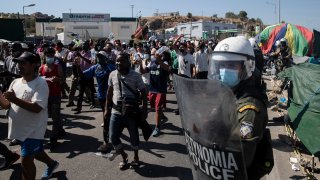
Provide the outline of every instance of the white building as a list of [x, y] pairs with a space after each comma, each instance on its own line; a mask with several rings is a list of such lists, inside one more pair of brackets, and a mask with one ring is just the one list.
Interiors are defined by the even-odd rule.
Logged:
[[194, 38], [198, 39], [205, 38], [204, 36], [207, 36], [207, 38], [211, 38], [215, 36], [215, 32], [218, 32], [219, 30], [236, 29], [238, 25], [234, 24], [229, 24], [213, 22], [201, 21], [196, 21], [198, 22], [182, 23], [181, 23], [176, 26], [177, 28], [177, 34], [184, 34], [186, 38]]
[[78, 13], [63, 13], [62, 16], [63, 20], [64, 32], [64, 44], [67, 44], [71, 42], [70, 39], [72, 38], [68, 36], [73, 33], [78, 35], [79, 39], [86, 40], [92, 38], [96, 39], [99, 38], [108, 37], [111, 31], [110, 22], [110, 14], [100, 14]]
[[137, 27], [137, 18], [119, 17], [112, 17], [111, 20], [111, 31], [113, 35], [114, 39], [120, 39], [118, 40], [129, 42], [130, 38], [131, 40], [131, 35], [136, 31]]
[[36, 18], [35, 26], [36, 32], [36, 36], [53, 37], [55, 37], [56, 34], [63, 32], [64, 27], [63, 26], [62, 19], [60, 18], [56, 18], [52, 19], [48, 18]]

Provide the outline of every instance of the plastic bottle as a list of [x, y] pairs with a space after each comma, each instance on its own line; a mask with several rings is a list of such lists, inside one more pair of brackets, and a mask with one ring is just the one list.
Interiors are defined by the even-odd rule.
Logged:
[[271, 74], [273, 77], [276, 73], [276, 69], [274, 64], [273, 63], [271, 70]]

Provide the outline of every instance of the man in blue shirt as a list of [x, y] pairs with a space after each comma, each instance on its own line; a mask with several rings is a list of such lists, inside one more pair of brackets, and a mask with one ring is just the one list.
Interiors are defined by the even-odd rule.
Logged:
[[[108, 83], [109, 74], [116, 69], [115, 65], [111, 63], [107, 63], [108, 61], [107, 55], [105, 51], [100, 51], [96, 54], [96, 58], [97, 64], [92, 66], [86, 70], [82, 72], [81, 70], [79, 71], [84, 77], [89, 78], [96, 77], [98, 87], [97, 92], [97, 97], [99, 101], [101, 107], [104, 113], [105, 107], [106, 97], [107, 93]], [[104, 126], [103, 133], [105, 143], [103, 145], [98, 148], [98, 150], [104, 152], [107, 150], [107, 146], [109, 137], [108, 135], [109, 131], [109, 119], [104, 118], [103, 121], [103, 128]]]

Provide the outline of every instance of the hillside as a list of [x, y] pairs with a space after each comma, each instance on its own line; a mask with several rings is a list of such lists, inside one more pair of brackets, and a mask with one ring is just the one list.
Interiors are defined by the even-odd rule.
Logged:
[[194, 16], [191, 18], [186, 17], [188, 16], [154, 16], [152, 17], [142, 17], [141, 20], [141, 24], [144, 25], [148, 25], [150, 30], [156, 31], [160, 31], [164, 29], [175, 27], [177, 24], [182, 23], [186, 23], [192, 21], [197, 21], [201, 20], [208, 21], [223, 23], [232, 23], [237, 24], [239, 29], [243, 29], [247, 31], [253, 31], [255, 26], [258, 25], [263, 25], [253, 19], [249, 19], [231, 18], [208, 17], [204, 16]]

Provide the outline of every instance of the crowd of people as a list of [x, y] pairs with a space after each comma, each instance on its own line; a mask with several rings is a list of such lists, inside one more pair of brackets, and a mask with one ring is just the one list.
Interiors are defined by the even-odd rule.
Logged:
[[[261, 75], [263, 68], [254, 63], [258, 56], [255, 50], [259, 50], [255, 43], [250, 43], [246, 38], [228, 38], [218, 43], [212, 40], [206, 41], [181, 41], [182, 34], [178, 38], [166, 41], [160, 40], [154, 40], [146, 42], [139, 42], [131, 41], [127, 44], [118, 40], [105, 40], [97, 42], [90, 40], [80, 43], [71, 43], [65, 46], [60, 42], [48, 44], [44, 43], [36, 47], [31, 45], [24, 49], [19, 41], [8, 45], [2, 44], [1, 54], [0, 58], [4, 63], [0, 95], [0, 106], [4, 109], [8, 109], [10, 145], [21, 145], [22, 170], [24, 179], [34, 179], [36, 170], [33, 162], [34, 158], [47, 164], [48, 167], [42, 178], [49, 178], [59, 164], [45, 153], [42, 141], [46, 130], [48, 117], [52, 119], [52, 132], [47, 146], [52, 152], [56, 148], [58, 140], [63, 138], [66, 134], [61, 116], [61, 99], [68, 99], [67, 107], [71, 107], [75, 114], [81, 114], [83, 101], [90, 103], [92, 109], [100, 106], [102, 110], [103, 144], [96, 150], [106, 153], [110, 148], [115, 149], [110, 153], [109, 160], [113, 160], [117, 155], [121, 155], [123, 159], [119, 165], [120, 170], [128, 164], [128, 155], [124, 150], [120, 137], [124, 128], [128, 129], [130, 136], [130, 142], [135, 155], [130, 165], [139, 167], [139, 143], [138, 122], [146, 119], [150, 110], [155, 110], [155, 127], [150, 135], [157, 138], [161, 133], [161, 124], [169, 119], [165, 116], [167, 90], [173, 89], [172, 78], [173, 73], [186, 78], [203, 79], [218, 79], [233, 90], [237, 100], [241, 101], [238, 114], [245, 151], [246, 166], [251, 168], [258, 142], [250, 140], [262, 139], [267, 120], [267, 115], [265, 98], [261, 92]], [[19, 155], [7, 149], [5, 145], [0, 143], [0, 152], [6, 159], [5, 169], [19, 159]], [[67, 82], [67, 78], [71, 78], [71, 87]], [[94, 85], [96, 77], [97, 90]], [[178, 108], [174, 113], [179, 114]], [[77, 99], [75, 96], [78, 89]], [[29, 117], [27, 122], [25, 117]]]

